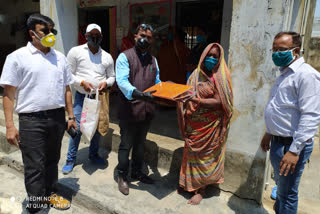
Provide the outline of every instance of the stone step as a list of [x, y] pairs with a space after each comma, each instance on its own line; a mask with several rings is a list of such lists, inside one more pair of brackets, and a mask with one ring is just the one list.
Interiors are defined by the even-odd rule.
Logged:
[[[154, 185], [149, 185], [135, 181], [130, 183], [130, 192], [129, 196], [122, 195], [118, 190], [116, 178], [117, 153], [104, 149], [100, 149], [100, 154], [106, 161], [105, 165], [98, 166], [91, 164], [88, 158], [88, 145], [81, 143], [79, 149], [77, 163], [72, 172], [66, 176], [61, 173], [61, 169], [65, 162], [67, 147], [67, 137], [63, 141], [61, 152], [61, 159], [59, 163], [59, 177], [58, 188], [62, 194], [71, 197], [76, 206], [82, 206], [94, 213], [144, 214], [157, 213], [175, 213], [179, 214], [198, 213], [208, 214], [217, 213], [248, 213], [249, 209], [251, 213], [261, 214], [272, 213], [269, 208], [264, 208], [251, 200], [244, 200], [228, 192], [224, 192], [214, 187], [210, 187], [207, 196], [199, 206], [192, 206], [187, 204], [187, 201], [192, 195], [188, 193], [178, 194], [176, 192], [178, 182], [178, 178], [176, 175], [159, 168], [145, 167], [144, 170], [156, 181]], [[23, 172], [22, 160], [20, 151], [16, 151], [9, 154], [0, 153], [0, 165], [5, 165], [10, 167], [19, 172]], [[12, 195], [10, 187], [5, 192]], [[19, 185], [23, 187], [23, 183], [16, 183]]]
[[[2, 165], [0, 168], [0, 175], [1, 179], [0, 186], [0, 213], [20, 214], [28, 214], [27, 210], [25, 209], [26, 205], [26, 200], [27, 195], [25, 191], [24, 184], [24, 179], [22, 174], [17, 172], [6, 166]], [[81, 214], [79, 213], [95, 214], [95, 212], [89, 210], [73, 201], [72, 205], [69, 210], [61, 211], [57, 210], [53, 208], [48, 209], [48, 213], [53, 214]]]
[[[147, 164], [153, 167], [161, 168], [169, 172], [178, 174], [180, 169], [184, 142], [181, 140], [176, 139], [151, 133], [148, 133], [147, 138], [145, 145], [145, 160]], [[118, 125], [114, 123], [110, 123], [109, 126], [110, 127], [108, 133], [100, 139], [100, 147], [117, 152], [119, 147], [120, 141], [120, 130]], [[16, 147], [12, 146], [6, 142], [6, 134], [4, 117], [0, 117], [0, 151], [7, 153], [9, 153], [16, 150]], [[18, 128], [18, 117], [16, 113], [14, 113], [14, 122], [16, 127]], [[68, 143], [68, 139], [69, 135], [65, 133], [66, 143]], [[4, 115], [2, 107], [0, 109], [0, 115]], [[81, 143], [88, 143], [82, 138]]]
[[[147, 140], [145, 144], [145, 161], [147, 165], [154, 169], [160, 169], [177, 177], [179, 176], [183, 152], [184, 142], [177, 137], [167, 137], [170, 136], [175, 136], [175, 133], [179, 131], [176, 129], [173, 121], [177, 122], [173, 111], [165, 109], [157, 115], [152, 124], [153, 124], [147, 136]], [[225, 154], [225, 182], [219, 186], [223, 190], [232, 192], [240, 197], [252, 199], [260, 203], [262, 199], [263, 185], [264, 180], [262, 180], [265, 169], [265, 159], [258, 159], [253, 155], [249, 155], [240, 151], [237, 151], [230, 147]], [[117, 121], [114, 116], [114, 109], [111, 108], [110, 117], [113, 117], [110, 124], [110, 128], [106, 136], [102, 137], [100, 143], [100, 147], [117, 153], [120, 142], [120, 133]], [[0, 129], [0, 135], [5, 136], [5, 129]], [[0, 105], [0, 115], [3, 115], [2, 105]], [[2, 137], [3, 141], [0, 144], [4, 143], [7, 144], [5, 137]], [[66, 140], [66, 144], [68, 144], [68, 134], [65, 134]], [[15, 123], [17, 123], [17, 116], [14, 116]]]

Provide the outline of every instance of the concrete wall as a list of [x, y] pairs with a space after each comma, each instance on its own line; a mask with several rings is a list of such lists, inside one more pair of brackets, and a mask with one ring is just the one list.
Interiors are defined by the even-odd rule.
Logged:
[[65, 54], [67, 54], [69, 50], [73, 47], [77, 45], [78, 35], [78, 17], [77, 10], [76, 1], [54, 0], [40, 0], [40, 9], [41, 13], [48, 16], [54, 20], [56, 27], [55, 27], [58, 31], [56, 38], [56, 43], [54, 48], [60, 51]]
[[1, 32], [0, 37], [0, 43], [4, 44], [7, 46], [10, 44], [14, 45], [18, 48], [26, 45], [25, 34], [26, 29], [23, 29], [25, 22], [25, 15], [28, 13], [40, 12], [40, 7], [39, 3], [35, 3], [28, 0], [18, 0], [10, 1], [0, 0], [0, 28]]
[[268, 99], [270, 90], [277, 73], [271, 58], [272, 53], [271, 51], [273, 39], [276, 33], [284, 29], [290, 6], [290, 1], [271, 0], [267, 1], [245, 0], [234, 0], [233, 6], [229, 55], [229, 66], [232, 72], [232, 76], [235, 108], [228, 139], [225, 172], [225, 182], [222, 187], [236, 193], [241, 196], [254, 199], [260, 202], [262, 195], [264, 185], [264, 181], [266, 153], [262, 152], [259, 145], [262, 137], [265, 131], [264, 114], [264, 110]]
[[312, 37], [309, 43], [309, 49], [308, 56], [307, 60], [309, 64], [311, 64], [314, 68], [320, 72], [320, 41], [320, 37]]
[[307, 63], [311, 63], [309, 61], [309, 50], [311, 39], [312, 29], [313, 25], [314, 15], [316, 4], [316, 0], [309, 0], [307, 7], [306, 5], [306, 10], [304, 28], [302, 34], [304, 35], [303, 38], [303, 55], [306, 60]]
[[288, 30], [294, 31], [296, 32], [300, 32], [301, 28], [303, 15], [303, 11], [305, 3], [305, 0], [291, 0], [293, 5], [291, 13], [292, 14], [290, 22], [290, 28]]

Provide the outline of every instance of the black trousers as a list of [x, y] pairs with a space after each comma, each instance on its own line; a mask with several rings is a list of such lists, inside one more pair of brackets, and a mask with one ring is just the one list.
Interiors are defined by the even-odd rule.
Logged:
[[119, 147], [118, 156], [118, 164], [117, 168], [119, 176], [123, 178], [126, 178], [129, 168], [129, 154], [132, 147], [132, 172], [140, 172], [144, 161], [144, 146], [147, 134], [151, 124], [151, 120], [141, 121], [137, 122], [133, 122], [124, 120], [120, 120], [119, 127], [120, 125], [121, 142]]
[[63, 107], [58, 109], [50, 110], [32, 113], [19, 114], [19, 128], [20, 142], [19, 146], [22, 153], [24, 168], [25, 185], [28, 196], [29, 202], [27, 206], [28, 210], [31, 212], [37, 211], [44, 197], [49, 196], [54, 189], [54, 186], [58, 179], [58, 164], [60, 157], [61, 143], [64, 133], [66, 125], [65, 120], [65, 111]]

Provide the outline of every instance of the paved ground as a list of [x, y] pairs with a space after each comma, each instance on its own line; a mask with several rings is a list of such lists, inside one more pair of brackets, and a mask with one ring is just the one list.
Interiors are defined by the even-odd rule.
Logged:
[[[195, 206], [187, 205], [187, 200], [191, 195], [186, 193], [181, 195], [176, 193], [176, 189], [177, 179], [161, 171], [161, 169], [153, 172], [149, 169], [151, 175], [156, 181], [156, 185], [148, 185], [137, 182], [132, 182], [130, 186], [130, 193], [128, 197], [123, 195], [118, 191], [114, 172], [117, 162], [117, 153], [102, 150], [101, 155], [106, 158], [106, 164], [98, 167], [91, 164], [87, 159], [88, 149], [87, 144], [80, 144], [79, 153], [77, 164], [72, 173], [68, 175], [59, 174], [59, 179], [60, 186], [65, 190], [65, 193], [71, 195], [75, 211], [71, 210], [67, 212], [76, 213], [89, 213], [86, 211], [77, 211], [78, 207], [84, 207], [94, 213], [124, 213], [129, 214], [140, 213], [161, 213], [202, 213], [206, 214], [219, 213], [248, 213], [248, 211], [259, 214], [272, 213], [270, 209], [259, 206], [255, 201], [241, 199], [234, 195], [211, 187], [208, 195], [203, 201], [200, 206]], [[8, 209], [8, 205], [14, 210], [20, 208], [19, 203], [21, 203], [25, 194], [22, 174], [17, 176], [2, 165], [0, 169], [1, 182], [0, 183], [1, 210]], [[2, 161], [21, 172], [21, 156], [19, 150], [5, 157], [6, 161]], [[67, 142], [65, 138], [63, 145], [60, 166], [60, 170], [64, 163], [67, 146]], [[16, 197], [20, 199], [18, 203], [9, 203], [10, 197]], [[50, 210], [51, 214], [56, 210]], [[0, 153], [0, 157], [5, 155]]]
[[[0, 166], [0, 175], [1, 179], [0, 188], [0, 214], [28, 214], [25, 208], [25, 204], [26, 192], [25, 194], [23, 175], [12, 169], [6, 166]], [[65, 211], [59, 211], [54, 209], [46, 210], [51, 214], [71, 214], [89, 213], [87, 214], [93, 213], [87, 209], [78, 205], [73, 204], [71, 208]]]
[[[101, 166], [95, 166], [90, 163], [87, 158], [88, 152], [88, 144], [81, 143], [79, 148], [77, 164], [73, 172], [68, 175], [59, 174], [59, 186], [62, 192], [72, 200], [72, 208], [66, 211], [57, 211], [53, 209], [47, 210], [51, 213], [117, 213], [121, 214], [168, 213], [202, 213], [206, 214], [219, 213], [251, 213], [256, 214], [263, 213], [273, 213], [272, 209], [274, 201], [270, 199], [271, 188], [274, 186], [272, 179], [265, 193], [262, 207], [254, 202], [255, 201], [242, 199], [228, 192], [221, 191], [215, 187], [211, 187], [206, 197], [199, 206], [191, 206], [186, 203], [191, 196], [188, 192], [181, 195], [176, 193], [178, 178], [164, 170], [159, 168], [145, 168], [156, 181], [156, 185], [147, 185], [137, 182], [132, 182], [130, 186], [130, 196], [125, 196], [119, 193], [115, 179], [115, 169], [117, 162], [117, 153], [101, 149], [101, 155], [106, 159], [106, 164]], [[20, 150], [9, 154], [0, 153], [0, 176], [1, 180], [0, 185], [0, 214], [5, 213], [26, 213], [23, 209], [23, 203], [25, 196], [25, 192], [22, 171], [22, 164]], [[311, 158], [311, 162], [307, 165], [300, 185], [299, 214], [306, 214], [317, 213], [320, 209], [320, 182], [319, 178], [320, 166], [320, 154], [319, 139], [317, 138], [314, 145], [314, 150]], [[59, 165], [60, 171], [65, 161], [68, 142], [68, 138], [64, 138], [63, 143], [61, 158]], [[162, 133], [166, 136], [171, 136], [173, 133]], [[5, 133], [4, 127], [0, 126], [1, 132]], [[153, 133], [161, 134], [156, 129]]]
[[[315, 139], [313, 151], [310, 160], [310, 162], [306, 164], [304, 172], [300, 182], [299, 191], [299, 197], [298, 214], [309, 214], [320, 213], [320, 181], [319, 177], [320, 173], [320, 144], [319, 137], [316, 137]], [[263, 202], [264, 206], [269, 209], [273, 207], [274, 201], [270, 197], [272, 189], [275, 185], [274, 181], [270, 178], [270, 184], [265, 192]]]
[[[149, 213], [214, 213], [273, 213], [272, 208], [274, 201], [270, 199], [270, 194], [273, 184], [270, 185], [264, 195], [263, 205], [261, 206], [250, 200], [241, 199], [230, 193], [221, 191], [211, 186], [209, 193], [200, 206], [193, 206], [185, 204], [191, 195], [186, 193], [180, 195], [176, 193], [176, 189], [177, 179], [164, 172], [160, 169], [156, 171], [149, 170], [150, 174], [156, 181], [156, 185], [146, 185], [139, 182], [132, 182], [130, 186], [130, 196], [125, 196], [118, 192], [115, 180], [115, 174], [114, 170], [117, 163], [117, 154], [113, 152], [110, 153], [106, 150], [101, 150], [101, 154], [106, 160], [106, 164], [101, 166], [94, 166], [87, 160], [88, 149], [87, 145], [82, 143], [79, 150], [79, 157], [76, 166], [71, 174], [67, 175], [59, 174], [59, 181], [66, 195], [73, 198], [72, 208], [67, 211], [59, 211], [52, 209], [48, 213]], [[22, 174], [18, 172], [21, 171], [21, 156], [19, 151], [11, 153], [8, 157], [1, 152], [0, 157], [5, 157], [15, 161], [13, 163], [9, 161], [1, 163], [10, 163], [9, 165], [18, 170], [14, 170], [3, 165], [0, 166], [0, 213], [24, 213], [22, 202], [24, 201], [25, 193]], [[320, 158], [319, 140], [317, 138], [312, 156], [311, 161], [306, 167], [302, 180], [300, 188], [300, 193], [299, 214], [308, 214], [317, 213], [320, 209], [320, 189], [319, 174], [320, 168], [319, 164]], [[67, 146], [67, 140], [65, 137], [61, 154], [60, 169], [64, 163]], [[13, 202], [12, 197], [16, 197]]]

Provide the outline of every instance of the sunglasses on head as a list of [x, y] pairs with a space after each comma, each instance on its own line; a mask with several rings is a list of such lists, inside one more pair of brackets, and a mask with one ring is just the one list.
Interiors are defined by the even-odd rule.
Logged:
[[141, 28], [145, 30], [150, 30], [152, 33], [154, 31], [151, 25], [147, 24], [142, 24], [137, 28], [140, 29]]

